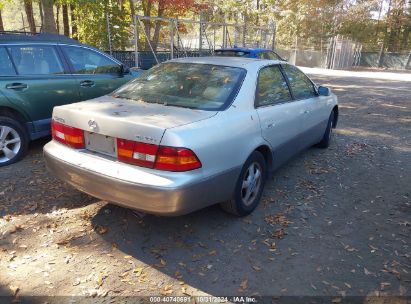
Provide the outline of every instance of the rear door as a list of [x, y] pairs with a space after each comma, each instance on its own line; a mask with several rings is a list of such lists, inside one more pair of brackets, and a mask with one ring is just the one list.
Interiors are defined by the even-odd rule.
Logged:
[[303, 129], [303, 125], [302, 118], [304, 114], [304, 110], [301, 106], [301, 101], [294, 101], [286, 81], [278, 65], [273, 65], [262, 68], [259, 73], [256, 92], [255, 105], [260, 121], [262, 132], [262, 136], [272, 145], [277, 166], [283, 163], [293, 155], [300, 151], [301, 147], [299, 141], [299, 137]]
[[60, 45], [63, 51], [71, 68], [72, 72], [76, 79], [77, 87], [81, 100], [86, 100], [101, 96], [110, 93], [133, 78], [130, 73], [125, 75], [121, 74], [121, 65], [104, 54], [82, 46]]
[[62, 60], [56, 46], [47, 44], [15, 44], [4, 47], [11, 58], [16, 73], [1, 81], [1, 85], [0, 89], [8, 99], [18, 107], [23, 109], [30, 117], [34, 125], [34, 132], [41, 132], [45, 133], [49, 132], [51, 115], [54, 106], [61, 105], [78, 101], [79, 97], [76, 88], [74, 79], [66, 73], [68, 71]]
[[286, 76], [295, 99], [298, 100], [304, 110], [303, 123], [304, 134], [301, 139], [303, 144], [308, 147], [318, 142], [324, 134], [328, 118], [330, 113], [325, 113], [329, 110], [325, 106], [327, 97], [323, 96], [319, 96], [314, 85], [306, 75], [295, 66], [285, 64], [281, 66]]

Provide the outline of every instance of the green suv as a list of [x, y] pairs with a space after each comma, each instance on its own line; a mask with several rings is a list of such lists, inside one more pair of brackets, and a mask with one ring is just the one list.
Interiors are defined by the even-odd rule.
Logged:
[[32, 35], [0, 32], [0, 167], [16, 162], [23, 157], [28, 147], [29, 141], [49, 135], [51, 118], [53, 107], [98, 97], [111, 92], [130, 80], [138, 76], [139, 72], [134, 72], [115, 59], [96, 49], [64, 36], [49, 34], [42, 34]]

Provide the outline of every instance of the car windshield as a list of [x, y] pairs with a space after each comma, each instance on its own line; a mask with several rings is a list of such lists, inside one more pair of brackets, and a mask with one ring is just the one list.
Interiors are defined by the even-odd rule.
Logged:
[[113, 93], [113, 97], [129, 99], [140, 102], [152, 103], [156, 103], [170, 106], [174, 106], [205, 110], [221, 110], [231, 103], [239, 88], [246, 72], [241, 68], [204, 64], [170, 62], [159, 65], [147, 71], [139, 77], [123, 86]]
[[249, 52], [242, 51], [224, 50], [218, 50], [214, 52], [215, 57], [216, 56], [220, 56], [235, 57], [247, 57], [249, 56]]

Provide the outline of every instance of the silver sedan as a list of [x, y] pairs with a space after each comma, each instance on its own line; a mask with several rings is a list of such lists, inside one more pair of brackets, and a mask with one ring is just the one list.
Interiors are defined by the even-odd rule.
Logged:
[[154, 67], [138, 78], [128, 83], [110, 95], [78, 103], [56, 107], [53, 112], [52, 129], [53, 140], [44, 147], [44, 155], [48, 167], [55, 175], [82, 191], [98, 198], [131, 208], [160, 215], [181, 215], [217, 203], [230, 213], [241, 216], [251, 213], [259, 203], [267, 176], [297, 153], [313, 145], [323, 148], [329, 147], [332, 129], [336, 127], [338, 117], [337, 98], [325, 87], [318, 87], [300, 70], [288, 62], [242, 58], [205, 57], [172, 60]]

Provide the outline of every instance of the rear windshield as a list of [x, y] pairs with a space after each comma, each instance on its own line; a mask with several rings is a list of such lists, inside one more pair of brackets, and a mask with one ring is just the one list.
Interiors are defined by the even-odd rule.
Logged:
[[240, 51], [224, 50], [218, 50], [214, 52], [215, 57], [216, 56], [220, 56], [235, 57], [247, 57], [249, 56], [249, 52]]
[[113, 93], [113, 97], [129, 99], [141, 102], [151, 103], [205, 110], [223, 110], [232, 102], [240, 87], [246, 71], [241, 68], [221, 66], [205, 64], [181, 63], [172, 62], [159, 65], [147, 71], [137, 78], [126, 84]]

